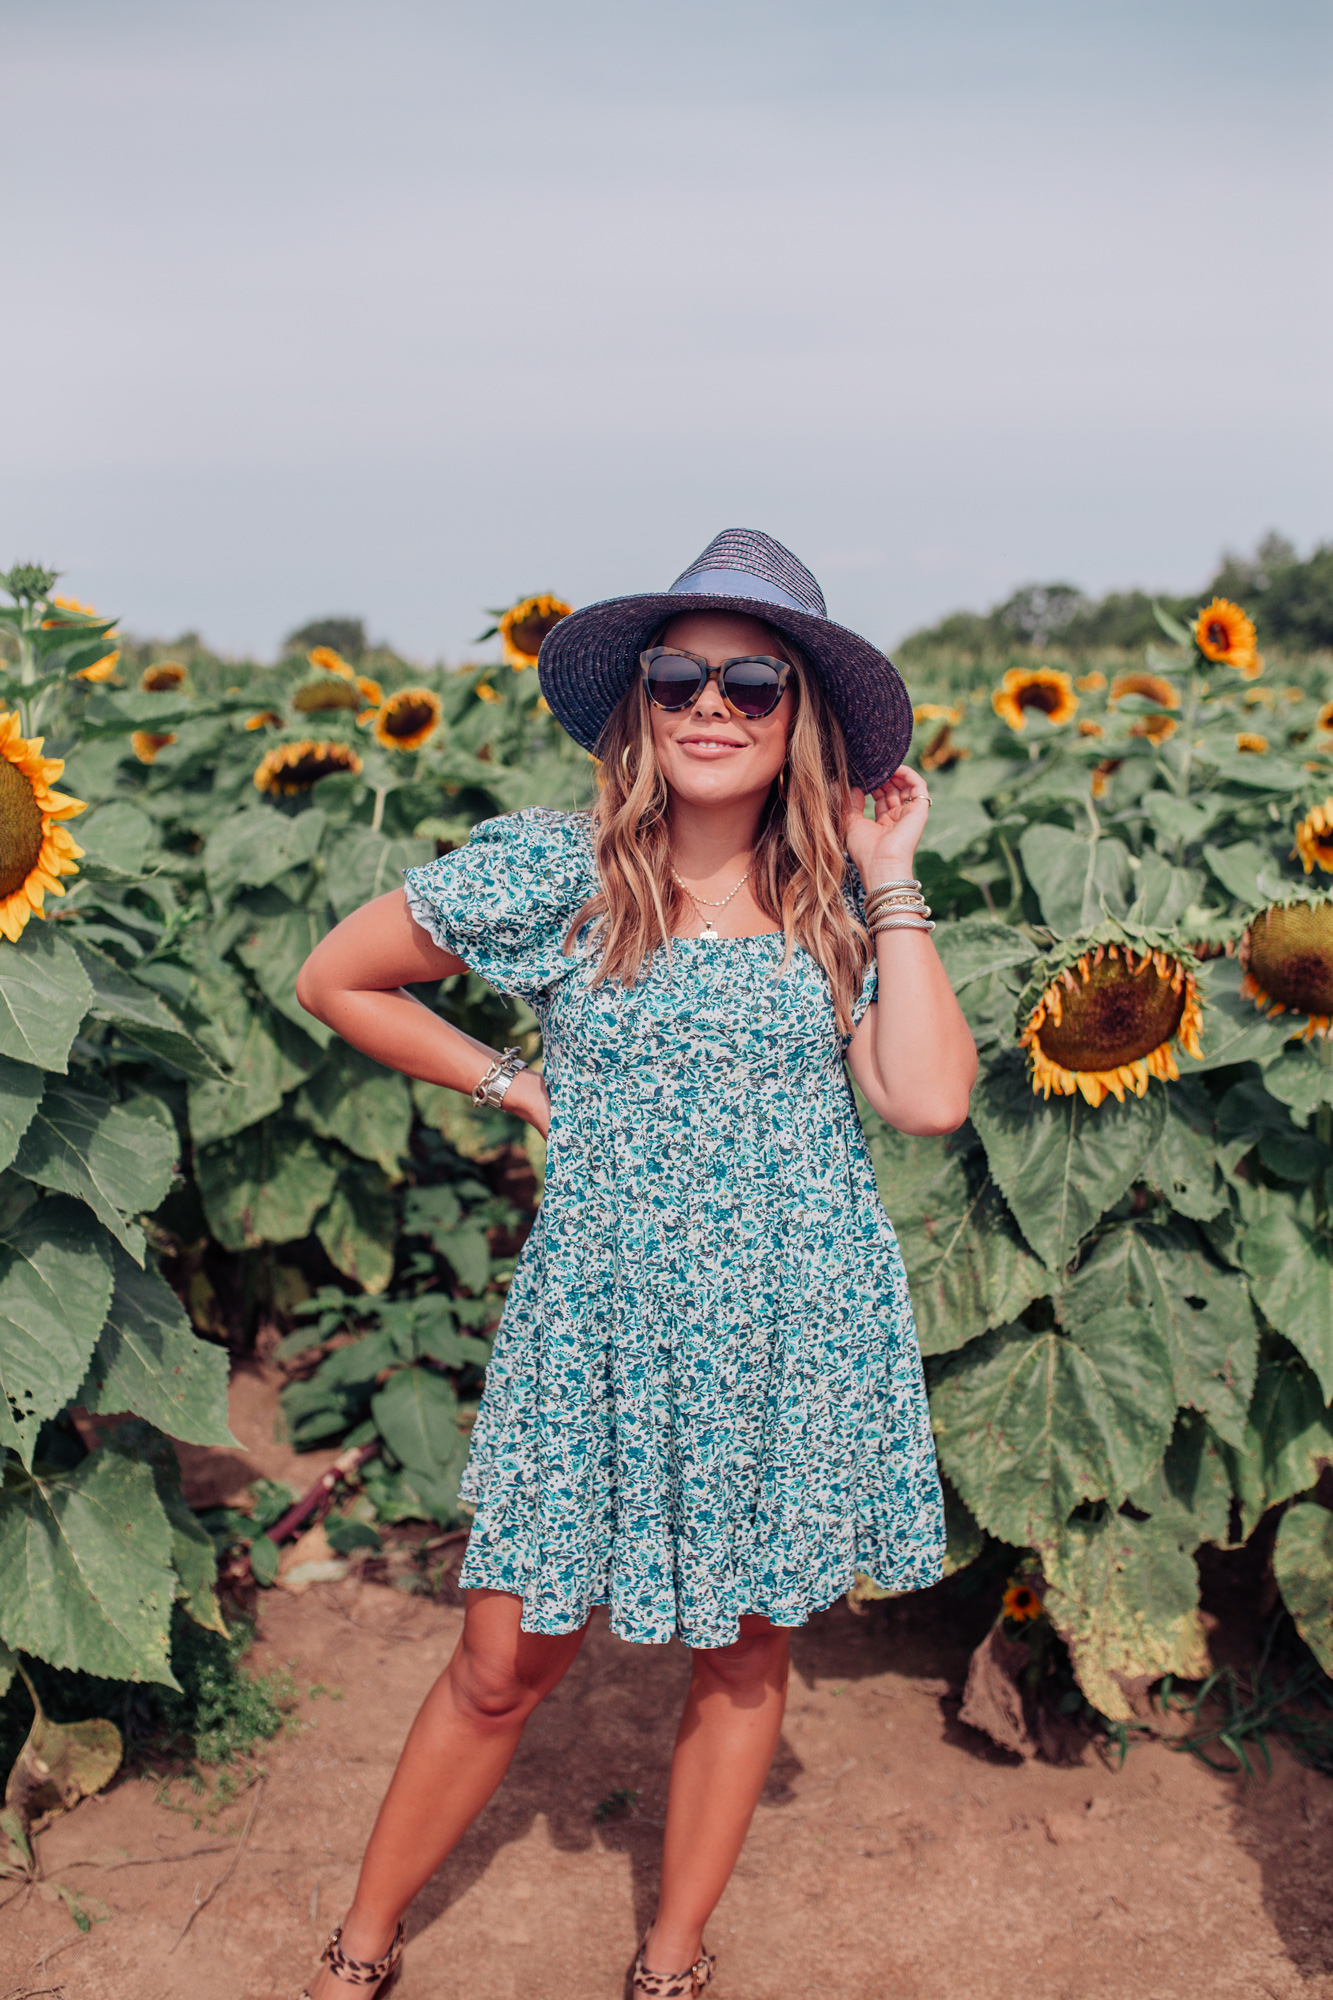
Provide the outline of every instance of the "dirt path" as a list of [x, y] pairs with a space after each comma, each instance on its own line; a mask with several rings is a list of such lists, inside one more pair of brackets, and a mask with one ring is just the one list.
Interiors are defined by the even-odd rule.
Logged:
[[[1159, 1746], [1134, 1749], [1124, 1772], [1013, 1763], [953, 1719], [968, 1643], [956, 1604], [932, 1594], [857, 1619], [840, 1606], [800, 1634], [784, 1745], [740, 1867], [710, 1931], [719, 1954], [718, 2000], [1011, 2000], [1333, 2000], [1333, 1924], [1327, 1892], [1333, 1841], [1333, 1784], [1279, 1757], [1274, 1779], [1245, 1788]], [[41, 1842], [47, 1873], [103, 1898], [114, 1914], [78, 1943], [64, 1909], [29, 1895], [0, 1910], [0, 2000], [36, 1992], [67, 2000], [292, 2000], [351, 1888], [361, 1846], [408, 1721], [458, 1633], [459, 1611], [351, 1579], [294, 1597], [267, 1595], [255, 1665], [288, 1664], [302, 1690], [299, 1724], [266, 1752], [266, 1785], [241, 1862], [173, 1955], [169, 1950], [193, 1904], [225, 1869], [253, 1796], [243, 1796], [212, 1830], [156, 1801], [153, 1783], [128, 1779], [51, 1827]], [[625, 1965], [652, 1904], [666, 1764], [687, 1665], [680, 1648], [629, 1648], [598, 1623], [569, 1678], [533, 1722], [507, 1785], [413, 1909], [402, 2000], [620, 2000]], [[630, 1816], [598, 1822], [594, 1809], [621, 1787], [640, 1795]], [[109, 1869], [89, 1862], [161, 1855], [150, 1865]], [[195, 1854], [231, 1833], [223, 1851]]]

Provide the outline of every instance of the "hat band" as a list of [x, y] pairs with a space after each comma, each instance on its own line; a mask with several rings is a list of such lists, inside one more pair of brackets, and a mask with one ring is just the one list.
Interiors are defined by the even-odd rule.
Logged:
[[727, 569], [712, 569], [688, 573], [673, 584], [667, 594], [678, 595], [717, 595], [738, 598], [747, 598], [779, 605], [807, 616], [818, 616], [809, 607], [767, 580], [742, 571]]

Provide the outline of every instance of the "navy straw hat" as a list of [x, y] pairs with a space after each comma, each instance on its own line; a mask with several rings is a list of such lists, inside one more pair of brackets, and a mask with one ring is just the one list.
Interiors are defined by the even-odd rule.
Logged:
[[561, 725], [585, 749], [594, 750], [611, 713], [633, 682], [641, 652], [668, 618], [691, 611], [720, 610], [761, 618], [794, 641], [812, 666], [843, 732], [852, 780], [867, 791], [883, 784], [903, 762], [914, 726], [909, 695], [893, 664], [866, 640], [828, 619], [821, 589], [810, 571], [778, 541], [756, 530], [732, 529], [722, 531], [666, 591], [605, 600], [582, 608], [557, 622], [541, 644], [538, 668], [542, 694]]

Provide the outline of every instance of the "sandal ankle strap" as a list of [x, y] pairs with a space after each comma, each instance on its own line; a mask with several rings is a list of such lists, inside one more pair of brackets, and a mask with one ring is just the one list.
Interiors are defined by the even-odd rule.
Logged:
[[321, 1956], [321, 1962], [326, 1961], [337, 1976], [348, 1983], [358, 1985], [370, 1985], [382, 1980], [394, 1970], [402, 1956], [405, 1944], [405, 1925], [400, 1919], [391, 1946], [384, 1956], [374, 1961], [363, 1961], [348, 1957], [341, 1947], [341, 1925], [333, 1930]]
[[633, 1993], [645, 2000], [696, 2000], [711, 1981], [716, 1961], [715, 1956], [705, 1951], [693, 1965], [679, 1972], [666, 1974], [652, 1971], [645, 1967], [641, 1943], [633, 1969]]

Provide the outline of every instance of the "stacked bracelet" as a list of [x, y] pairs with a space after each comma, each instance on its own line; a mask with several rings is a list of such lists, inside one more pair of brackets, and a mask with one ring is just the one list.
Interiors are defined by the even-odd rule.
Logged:
[[921, 895], [921, 884], [915, 877], [882, 883], [867, 896], [865, 907], [865, 922], [873, 938], [884, 931], [904, 929], [934, 931], [930, 908]]
[[510, 1047], [505, 1050], [503, 1055], [492, 1062], [471, 1092], [472, 1104], [478, 1108], [489, 1105], [494, 1108], [499, 1108], [509, 1087], [520, 1070], [525, 1069], [527, 1065], [517, 1047]]

